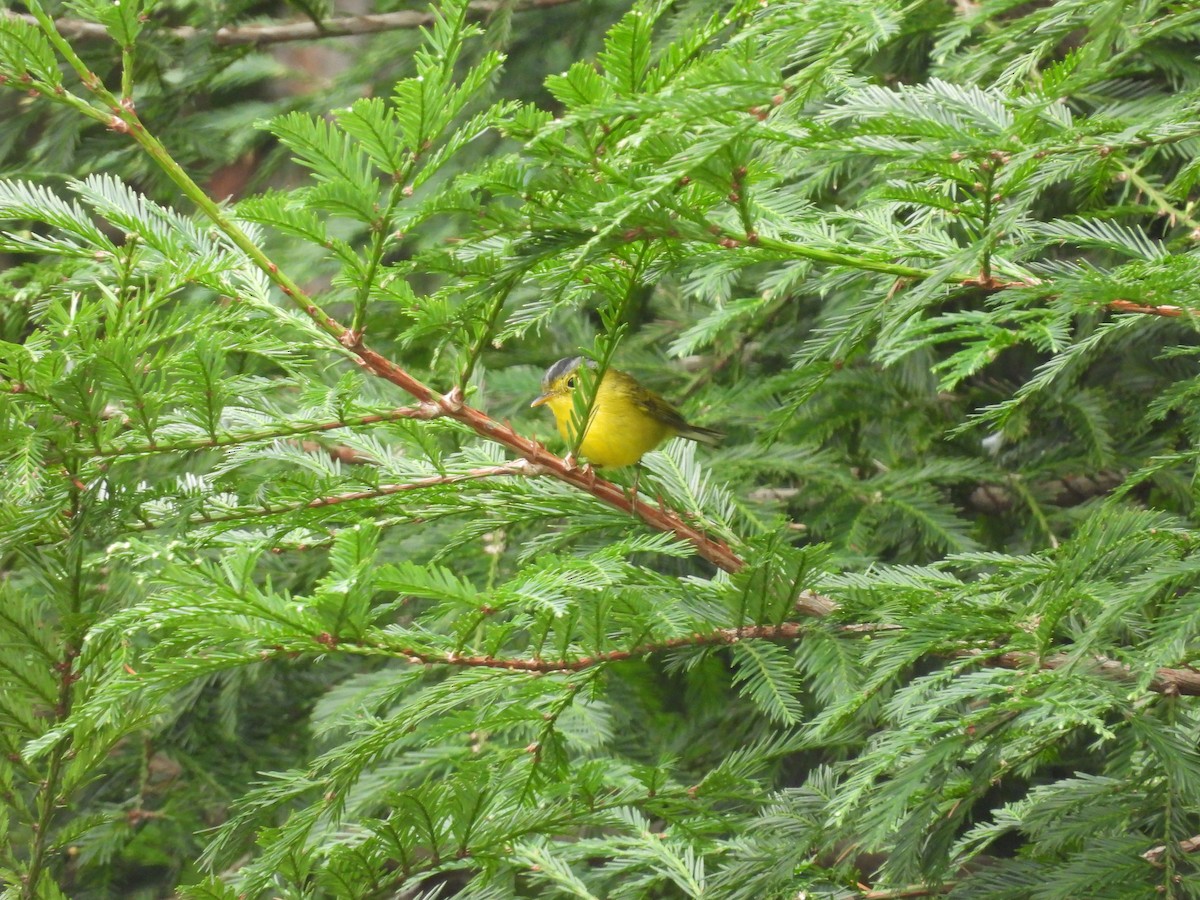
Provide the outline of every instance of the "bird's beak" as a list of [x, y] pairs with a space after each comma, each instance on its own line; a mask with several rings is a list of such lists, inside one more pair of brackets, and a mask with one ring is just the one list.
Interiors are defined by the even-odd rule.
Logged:
[[539, 396], [532, 401], [530, 405], [532, 407], [537, 407], [545, 404], [550, 399], [551, 395], [550, 393], [546, 393]]

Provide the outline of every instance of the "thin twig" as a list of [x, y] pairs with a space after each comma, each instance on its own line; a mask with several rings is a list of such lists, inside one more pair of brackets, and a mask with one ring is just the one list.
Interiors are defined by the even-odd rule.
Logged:
[[136, 445], [105, 447], [86, 455], [100, 457], [136, 456], [160, 453], [187, 452], [212, 449], [245, 443], [289, 437], [297, 435], [329, 431], [349, 427], [355, 427], [403, 419], [417, 419], [426, 420], [439, 417], [442, 413], [434, 406], [418, 405], [395, 409], [385, 412], [324, 422], [300, 423], [276, 427], [253, 432], [225, 434], [217, 437], [186, 439], [170, 443], [151, 443]]
[[1193, 229], [1200, 229], [1200, 222], [1191, 217], [1187, 210], [1182, 210], [1173, 205], [1167, 196], [1147, 179], [1134, 167], [1118, 162], [1122, 170], [1123, 176], [1132, 183], [1141, 193], [1145, 193], [1153, 202], [1160, 215], [1168, 215], [1170, 224], [1173, 228], [1179, 221]]
[[[331, 18], [319, 23], [307, 20], [275, 24], [261, 24], [223, 27], [214, 31], [190, 26], [181, 26], [156, 29], [154, 33], [187, 42], [208, 40], [217, 46], [254, 46], [414, 29], [434, 25], [434, 16], [429, 13], [407, 10], [387, 13]], [[90, 41], [111, 39], [105, 27], [97, 23], [77, 19], [61, 18], [54, 22], [60, 34], [72, 40]], [[468, 17], [473, 20], [485, 19], [506, 6], [499, 0], [477, 0], [469, 5]], [[526, 0], [512, 8], [515, 13], [559, 6], [576, 0]], [[29, 14], [16, 16], [36, 25], [38, 20]]]
[[788, 255], [834, 266], [840, 265], [863, 271], [872, 271], [904, 278], [923, 279], [931, 275], [932, 271], [887, 261], [867, 258], [860, 253], [827, 250], [765, 236], [754, 235], [751, 241], [746, 236], [723, 231], [715, 234], [711, 232], [696, 236], [696, 240], [701, 240], [734, 250], [748, 246]]
[[[803, 622], [787, 622], [775, 625], [746, 625], [642, 644], [628, 650], [615, 650], [574, 658], [551, 659], [436, 653], [403, 647], [363, 646], [373, 652], [396, 653], [414, 664], [496, 669], [532, 673], [579, 672], [605, 663], [618, 662], [681, 648], [730, 645], [746, 640], [790, 641], [799, 639], [811, 631], [812, 626]], [[983, 665], [1018, 670], [1051, 670], [1064, 667], [1076, 661], [1066, 654], [1039, 657], [1033, 653], [1016, 651], [994, 654], [979, 650], [964, 650], [945, 654], [951, 658], [976, 659]], [[1200, 672], [1180, 669], [1159, 668], [1149, 686], [1152, 691], [1169, 695], [1200, 695]], [[1097, 656], [1081, 663], [1091, 671], [1123, 681], [1133, 680], [1137, 674], [1127, 665], [1107, 657]], [[837, 609], [836, 603], [829, 598], [804, 591], [795, 607], [803, 615], [819, 618], [827, 616]], [[902, 630], [899, 625], [853, 623], [835, 627], [837, 632], [848, 635], [870, 635]], [[355, 647], [356, 641], [323, 633], [315, 639], [323, 645]]]
[[[235, 509], [227, 512], [194, 515], [187, 518], [184, 523], [194, 525], [215, 524], [285, 514], [306, 509], [319, 509], [362, 500], [375, 499], [416, 490], [496, 477], [540, 474], [525, 459], [505, 464], [471, 469], [461, 473], [432, 476], [410, 482], [390, 484], [367, 490], [354, 491], [320, 497], [306, 501]], [[147, 531], [163, 527], [167, 522], [152, 521], [134, 524], [128, 527], [128, 531]]]
[[[1122, 299], [1107, 302], [1106, 307], [1116, 311], [1155, 315], [1167, 317], [1200, 316], [1200, 309], [1168, 305], [1146, 305]], [[990, 294], [1010, 288], [1034, 287], [1037, 282], [1011, 281], [1007, 282], [991, 278], [976, 278], [964, 279], [959, 282], [963, 287], [981, 289]], [[1048, 294], [1045, 299], [1054, 299], [1058, 295]]]
[[368, 465], [377, 464], [379, 460], [370, 455], [345, 444], [324, 445], [316, 441], [299, 441], [294, 443], [307, 453], [324, 453], [334, 460], [347, 465]]
[[[740, 628], [724, 628], [709, 632], [640, 645], [628, 650], [614, 650], [574, 659], [503, 658], [483, 655], [465, 656], [452, 653], [439, 654], [404, 648], [395, 651], [415, 664], [446, 665], [468, 668], [489, 668], [537, 673], [578, 672], [605, 663], [622, 661], [678, 648], [735, 644], [745, 640], [791, 640], [800, 636], [810, 627], [802, 623], [785, 623], [780, 625], [745, 626]], [[324, 635], [317, 640], [327, 646], [331, 639]]]
[[[57, 725], [68, 719], [76, 702], [77, 689], [73, 685], [82, 678], [80, 650], [88, 617], [84, 562], [84, 541], [80, 538], [86, 518], [86, 506], [78, 470], [79, 458], [71, 457], [67, 462], [69, 489], [69, 512], [74, 534], [66, 550], [70, 562], [64, 567], [70, 599], [69, 614], [63, 617], [66, 623], [61, 638], [60, 660], [53, 666], [58, 682], [56, 703], [50, 714]], [[32, 834], [28, 862], [19, 896], [24, 900], [42, 896], [41, 881], [47, 875], [55, 838], [53, 824], [69, 790], [65, 785], [70, 764], [77, 748], [68, 732], [54, 741], [36, 800], [37, 818], [30, 824]]]
[[1125, 300], [1115, 300], [1108, 303], [1109, 307], [1117, 311], [1148, 314], [1169, 317], [1180, 317], [1184, 315], [1200, 315], [1200, 310], [1186, 308], [1170, 305], [1148, 306]]

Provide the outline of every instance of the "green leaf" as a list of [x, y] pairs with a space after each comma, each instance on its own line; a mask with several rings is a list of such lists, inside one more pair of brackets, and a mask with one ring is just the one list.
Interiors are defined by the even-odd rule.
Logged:
[[0, 76], [20, 84], [31, 78], [51, 88], [56, 88], [61, 85], [62, 79], [57, 58], [49, 42], [38, 27], [14, 15], [0, 16]]
[[802, 688], [792, 653], [785, 648], [763, 641], [744, 641], [734, 645], [732, 652], [734, 667], [734, 683], [740, 686], [741, 693], [753, 702], [762, 713], [774, 722], [789, 725], [797, 723], [803, 719]]
[[335, 120], [342, 130], [357, 140], [375, 164], [382, 172], [395, 176], [405, 170], [408, 160], [398, 127], [396, 112], [380, 98], [361, 98], [349, 107], [335, 112]]
[[307, 199], [311, 205], [367, 223], [372, 222], [377, 214], [375, 206], [379, 196], [379, 187], [373, 177], [369, 156], [338, 124], [321, 120], [296, 111], [261, 124], [296, 154], [295, 161], [309, 169], [322, 186], [310, 192]]
[[81, 17], [104, 25], [109, 34], [116, 43], [124, 48], [132, 47], [143, 29], [145, 19], [156, 4], [156, 0], [72, 0], [67, 5]]

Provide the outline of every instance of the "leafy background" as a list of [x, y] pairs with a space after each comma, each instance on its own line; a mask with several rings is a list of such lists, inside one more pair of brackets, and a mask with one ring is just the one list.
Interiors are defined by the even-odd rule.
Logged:
[[[433, 10], [89, 0], [63, 5], [33, 1], [1, 18], [0, 330], [0, 879], [7, 897], [915, 897], [1184, 897], [1198, 894], [1197, 628], [1195, 338], [1200, 12], [1190, 3], [1059, 0], [1038, 4], [909, 1], [447, 4]], [[675, 442], [645, 457], [641, 475], [569, 469], [550, 421], [527, 407], [546, 365], [580, 351], [622, 367], [729, 437], [716, 451]], [[274, 26], [294, 19], [308, 38], [285, 44]], [[356, 12], [388, 13], [369, 34]]]

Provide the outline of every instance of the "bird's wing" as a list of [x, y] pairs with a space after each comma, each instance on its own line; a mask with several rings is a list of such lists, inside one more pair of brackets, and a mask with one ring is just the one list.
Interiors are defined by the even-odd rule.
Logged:
[[635, 404], [653, 418], [677, 432], [687, 431], [691, 427], [683, 415], [664, 399], [655, 393], [637, 385], [631, 393], [632, 399]]

